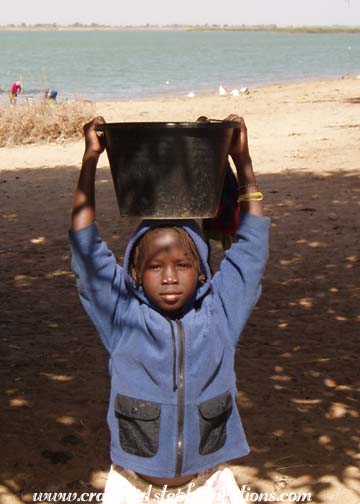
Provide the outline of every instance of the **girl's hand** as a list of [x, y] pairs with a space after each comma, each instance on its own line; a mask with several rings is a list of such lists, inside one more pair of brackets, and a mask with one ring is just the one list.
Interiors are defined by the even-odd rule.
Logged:
[[85, 154], [90, 155], [94, 155], [99, 156], [104, 151], [105, 147], [104, 137], [102, 132], [96, 132], [95, 127], [101, 124], [105, 124], [105, 120], [102, 116], [98, 116], [91, 121], [85, 124], [83, 128], [85, 139]]
[[234, 129], [233, 137], [229, 152], [229, 153], [235, 162], [236, 159], [240, 161], [245, 162], [251, 161], [248, 144], [247, 128], [245, 122], [243, 118], [235, 114], [231, 114], [225, 118], [225, 121], [233, 121], [240, 122], [241, 124], [240, 128]]

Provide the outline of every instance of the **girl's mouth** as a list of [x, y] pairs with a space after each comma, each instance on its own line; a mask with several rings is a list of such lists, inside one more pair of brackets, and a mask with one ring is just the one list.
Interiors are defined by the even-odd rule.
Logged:
[[181, 293], [177, 292], [171, 292], [167, 293], [164, 293], [160, 294], [161, 298], [165, 300], [166, 302], [170, 303], [174, 303], [180, 299], [181, 295]]

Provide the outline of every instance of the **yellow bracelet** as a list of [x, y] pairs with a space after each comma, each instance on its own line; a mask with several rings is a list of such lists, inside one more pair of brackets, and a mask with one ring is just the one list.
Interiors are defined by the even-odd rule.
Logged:
[[242, 202], [251, 201], [259, 201], [263, 200], [264, 196], [262, 192], [254, 192], [252, 193], [246, 193], [239, 196], [237, 200], [238, 203]]

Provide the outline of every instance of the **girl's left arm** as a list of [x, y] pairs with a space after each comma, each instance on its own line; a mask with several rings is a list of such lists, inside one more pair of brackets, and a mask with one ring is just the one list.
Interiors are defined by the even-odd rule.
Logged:
[[219, 270], [214, 276], [213, 285], [215, 308], [222, 322], [222, 326], [227, 328], [226, 331], [235, 346], [238, 341], [243, 329], [249, 317], [261, 294], [261, 282], [268, 257], [268, 247], [270, 219], [249, 213], [240, 213], [238, 229], [236, 235], [237, 240], [225, 254]]
[[217, 311], [222, 320], [233, 343], [236, 344], [251, 313], [260, 296], [261, 290], [261, 281], [268, 256], [268, 247], [270, 219], [263, 216], [262, 195], [257, 184], [249, 151], [247, 129], [244, 119], [232, 113], [226, 120], [240, 122], [240, 128], [235, 129], [232, 145], [229, 152], [236, 166], [239, 189], [240, 210], [238, 228], [236, 234], [236, 243], [226, 252], [219, 271], [214, 277], [213, 281], [215, 298], [217, 302]]

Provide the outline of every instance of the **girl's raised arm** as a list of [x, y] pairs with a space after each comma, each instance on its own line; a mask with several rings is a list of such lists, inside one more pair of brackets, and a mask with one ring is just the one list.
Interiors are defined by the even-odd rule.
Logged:
[[98, 136], [95, 130], [97, 125], [105, 123], [105, 120], [101, 117], [97, 117], [84, 126], [85, 142], [85, 150], [83, 158], [81, 170], [74, 198], [72, 214], [72, 231], [78, 231], [92, 224], [95, 219], [95, 176], [98, 160], [105, 147], [103, 138]]

